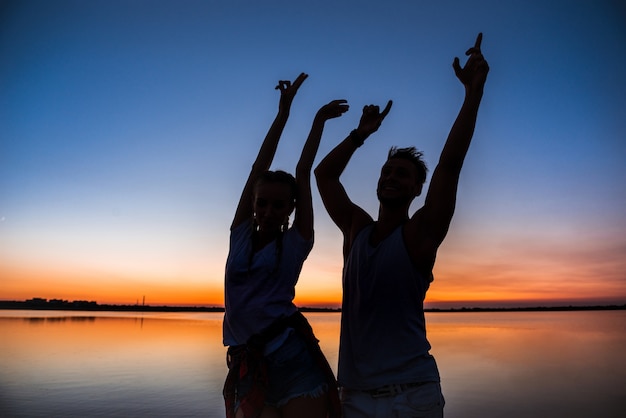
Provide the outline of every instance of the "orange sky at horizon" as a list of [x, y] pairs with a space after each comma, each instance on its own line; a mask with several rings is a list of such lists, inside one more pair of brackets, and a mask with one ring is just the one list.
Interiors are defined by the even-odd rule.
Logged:
[[[622, 280], [618, 277], [602, 279], [602, 286], [598, 286], [598, 281], [582, 280], [587, 274], [576, 269], [557, 266], [538, 272], [531, 273], [532, 266], [516, 265], [513, 261], [503, 265], [482, 266], [473, 265], [461, 256], [443, 253], [435, 268], [435, 280], [429, 289], [425, 303], [430, 308], [459, 307], [577, 305], [626, 304]], [[155, 277], [139, 279], [128, 274], [55, 266], [28, 266], [5, 263], [0, 263], [0, 273], [4, 278], [0, 300], [26, 300], [35, 297], [51, 299], [96, 301], [101, 304], [135, 304], [144, 302], [148, 305], [207, 306], [223, 306], [223, 276], [210, 279], [199, 274], [193, 278], [186, 277], [173, 280]], [[341, 266], [336, 264], [330, 268], [325, 264], [317, 266], [314, 260], [306, 263], [296, 290], [296, 305], [301, 306], [337, 308], [341, 303]], [[223, 271], [223, 266], [216, 267], [212, 273]], [[578, 270], [578, 279], [573, 278], [572, 270]]]

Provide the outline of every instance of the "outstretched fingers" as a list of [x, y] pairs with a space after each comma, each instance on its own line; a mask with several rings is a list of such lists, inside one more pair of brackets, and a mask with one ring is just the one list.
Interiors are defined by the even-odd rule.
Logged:
[[343, 99], [338, 99], [330, 102], [327, 106], [328, 106], [332, 109], [333, 109], [340, 114], [341, 114], [349, 110], [349, 106], [347, 100]]
[[349, 105], [347, 104], [347, 100], [341, 99], [336, 99], [338, 100], [333, 100], [321, 108], [318, 113], [318, 116], [320, 116], [324, 119], [330, 119], [338, 117], [349, 110]]

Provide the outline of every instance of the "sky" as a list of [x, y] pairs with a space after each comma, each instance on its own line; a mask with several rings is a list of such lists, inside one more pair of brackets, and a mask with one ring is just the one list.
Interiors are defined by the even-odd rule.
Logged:
[[[390, 146], [414, 146], [423, 151], [431, 173], [463, 99], [463, 88], [450, 66], [483, 33], [482, 51], [491, 66], [473, 140], [461, 175], [456, 212], [447, 239], [440, 248], [426, 307], [626, 304], [626, 77], [626, 6], [620, 1], [440, 1], [223, 1], [19, 0], [0, 4], [0, 300], [25, 300], [33, 297], [133, 304], [157, 304], [222, 306], [224, 272], [230, 225], [245, 179], [278, 107], [277, 80], [294, 80], [301, 71], [309, 74], [296, 97], [272, 167], [293, 172], [316, 110], [333, 99], [347, 99], [351, 110], [326, 124], [316, 164], [357, 125], [363, 105], [395, 103], [380, 129], [357, 151], [341, 179], [352, 200], [375, 216], [378, 206], [374, 188]], [[314, 183], [315, 245], [304, 266], [297, 288], [296, 305], [337, 307], [341, 301], [342, 236], [325, 211]], [[421, 196], [413, 204], [412, 211], [424, 204]]]

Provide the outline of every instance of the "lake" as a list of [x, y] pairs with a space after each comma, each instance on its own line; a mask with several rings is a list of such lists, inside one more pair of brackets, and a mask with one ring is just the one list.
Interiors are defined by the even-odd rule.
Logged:
[[[0, 417], [224, 417], [221, 390], [226, 373], [225, 350], [221, 343], [222, 313], [143, 313], [0, 310]], [[428, 334], [440, 369], [446, 405], [445, 418], [516, 418], [520, 417], [619, 418], [626, 416], [626, 310], [616, 311], [531, 312], [427, 312]], [[325, 354], [336, 372], [340, 313], [307, 313]]]

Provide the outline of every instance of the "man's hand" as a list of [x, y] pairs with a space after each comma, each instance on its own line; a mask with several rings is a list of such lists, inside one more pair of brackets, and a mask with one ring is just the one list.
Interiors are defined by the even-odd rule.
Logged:
[[389, 112], [393, 103], [390, 99], [382, 112], [379, 111], [379, 106], [373, 105], [368, 105], [364, 106], [362, 115], [356, 132], [359, 137], [364, 140], [370, 135], [378, 130], [382, 122]]
[[466, 88], [466, 90], [472, 90], [479, 87], [481, 90], [485, 83], [489, 67], [481, 52], [482, 33], [479, 33], [476, 40], [475, 45], [466, 51], [466, 54], [469, 58], [464, 67], [460, 66], [458, 57], [454, 57], [453, 66], [456, 75]]
[[278, 84], [274, 89], [280, 90], [281, 94], [279, 105], [279, 110], [284, 111], [289, 111], [293, 100], [299, 88], [304, 81], [308, 76], [308, 74], [302, 73], [296, 78], [293, 83], [288, 80], [280, 80]]
[[319, 109], [316, 115], [316, 119], [320, 121], [324, 121], [342, 116], [345, 112], [349, 110], [349, 106], [346, 100], [340, 99], [342, 100], [334, 100], [323, 106]]

